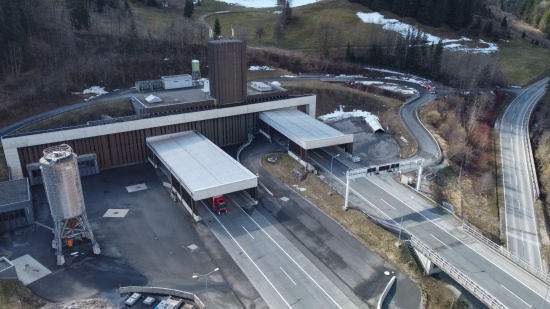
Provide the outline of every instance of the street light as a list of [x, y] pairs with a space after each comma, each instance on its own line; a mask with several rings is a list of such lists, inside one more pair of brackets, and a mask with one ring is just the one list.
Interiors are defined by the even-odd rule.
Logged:
[[[401, 246], [400, 245], [401, 236], [402, 232], [402, 223], [404, 215], [404, 209], [406, 205], [403, 203], [402, 207], [400, 223], [400, 228], [399, 232], [398, 241], [396, 244], [397, 247]], [[411, 200], [415, 198], [413, 197], [411, 197]]]
[[334, 158], [340, 156], [340, 154], [336, 154], [338, 155], [332, 156], [331, 161], [331, 166], [330, 171], [331, 175], [330, 182], [330, 187], [332, 190], [332, 179], [333, 175], [332, 171], [333, 161]]
[[[208, 276], [214, 272], [218, 271], [219, 269], [220, 268], [215, 268], [214, 270], [204, 275], [195, 274], [191, 277], [193, 278], [204, 277], [205, 279], [206, 294], [206, 298], [207, 300], [208, 298]], [[206, 304], [205, 305], [205, 309], [206, 308]], [[206, 303], [206, 300], [205, 301], [205, 302]]]

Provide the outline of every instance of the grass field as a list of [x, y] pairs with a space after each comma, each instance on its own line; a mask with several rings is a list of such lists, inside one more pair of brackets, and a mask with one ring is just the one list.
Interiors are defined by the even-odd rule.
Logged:
[[[274, 46], [286, 49], [301, 50], [306, 53], [317, 53], [314, 40], [316, 27], [320, 21], [337, 21], [343, 24], [344, 31], [342, 41], [344, 50], [346, 42], [364, 41], [359, 37], [368, 34], [374, 37], [383, 32], [378, 25], [367, 25], [360, 21], [355, 14], [359, 11], [366, 12], [370, 11], [365, 7], [343, 0], [328, 0], [303, 7], [293, 8], [293, 20], [285, 29], [283, 38], [278, 43], [273, 36], [273, 24], [278, 18], [273, 9], [249, 9], [217, 3], [216, 10], [228, 10], [232, 13], [212, 15], [205, 19], [210, 25], [214, 24], [215, 17], [219, 19], [222, 27], [222, 36], [226, 38], [230, 36], [232, 26], [235, 30], [235, 37], [240, 38], [244, 32], [248, 44], [254, 46]], [[500, 52], [494, 55], [500, 65], [502, 71], [512, 84], [523, 85], [540, 74], [546, 69], [550, 68], [550, 51], [541, 47], [537, 47], [528, 40], [517, 37], [507, 41], [498, 42]], [[425, 28], [429, 32], [440, 37], [449, 38], [457, 38], [459, 35], [444, 28], [435, 29]], [[264, 26], [265, 34], [260, 44], [255, 33], [258, 26]], [[207, 5], [203, 5], [195, 14], [209, 13], [214, 12]], [[403, 20], [414, 25], [415, 21]], [[382, 12], [390, 17], [395, 17], [390, 14]]]
[[535, 46], [525, 41], [521, 42], [500, 43], [499, 63], [502, 71], [510, 80], [514, 85], [523, 85], [550, 67], [550, 50]]

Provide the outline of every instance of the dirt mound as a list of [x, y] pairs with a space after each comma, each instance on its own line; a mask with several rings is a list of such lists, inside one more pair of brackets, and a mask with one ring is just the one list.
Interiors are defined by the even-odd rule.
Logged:
[[95, 298], [97, 299], [92, 299], [76, 300], [64, 303], [54, 303], [46, 305], [39, 309], [117, 309], [110, 302], [104, 299], [99, 299]]

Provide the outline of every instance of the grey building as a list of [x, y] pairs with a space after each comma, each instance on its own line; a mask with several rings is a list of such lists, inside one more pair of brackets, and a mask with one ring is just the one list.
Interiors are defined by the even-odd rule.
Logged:
[[0, 233], [7, 232], [30, 225], [34, 223], [34, 219], [31, 194], [28, 179], [23, 179], [1, 182], [0, 183]]

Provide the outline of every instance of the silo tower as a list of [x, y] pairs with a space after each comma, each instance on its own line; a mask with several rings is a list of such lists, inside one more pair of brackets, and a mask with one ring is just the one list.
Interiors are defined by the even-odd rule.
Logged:
[[201, 78], [200, 65], [200, 64], [199, 60], [192, 60], [192, 80], [195, 81], [200, 79]]
[[73, 240], [81, 240], [84, 238], [91, 240], [94, 254], [99, 254], [100, 250], [89, 224], [86, 214], [83, 194], [77, 160], [77, 156], [69, 145], [61, 144], [61, 145], [50, 147], [43, 151], [44, 156], [40, 159], [43, 181], [47, 197], [54, 223], [54, 239], [52, 242], [52, 246], [56, 251], [58, 265], [63, 265], [65, 261], [62, 251], [64, 245], [72, 246]]

